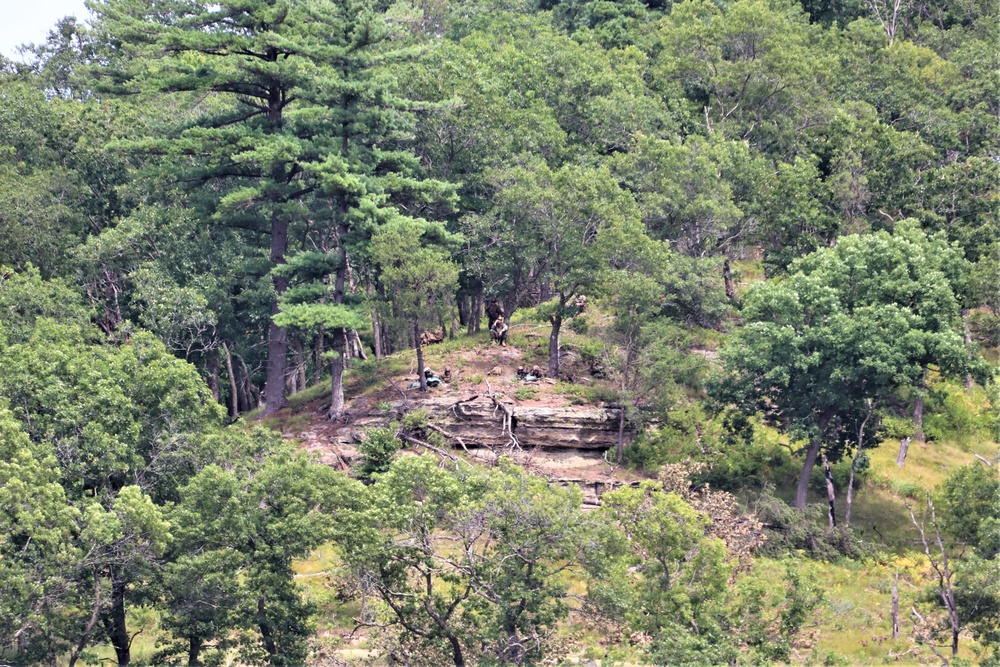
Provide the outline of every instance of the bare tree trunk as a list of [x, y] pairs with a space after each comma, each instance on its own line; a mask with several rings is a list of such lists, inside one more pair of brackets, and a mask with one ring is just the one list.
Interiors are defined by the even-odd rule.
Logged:
[[381, 359], [383, 356], [382, 341], [382, 328], [376, 309], [373, 308], [371, 312], [372, 326], [373, 332], [374, 352], [376, 359]]
[[[969, 323], [970, 309], [966, 307], [962, 309], [961, 313], [963, 325], [964, 341], [967, 351], [968, 358], [972, 359], [972, 351], [971, 347], [972, 343], [971, 331]], [[966, 389], [972, 389], [973, 381], [971, 373], [966, 373], [964, 385]]]
[[367, 355], [365, 351], [364, 346], [357, 331], [352, 329], [348, 332], [349, 352], [348, 356], [351, 358], [358, 358], [367, 361]]
[[297, 369], [297, 362], [292, 365], [292, 367], [286, 378], [286, 396], [293, 396], [299, 390], [297, 382], [298, 378]]
[[913, 439], [921, 443], [926, 441], [924, 432], [922, 426], [925, 393], [926, 389], [927, 367], [926, 363], [923, 367], [921, 382], [914, 402], [913, 420], [915, 431]]
[[218, 353], [218, 349], [211, 349], [206, 354], [206, 369], [208, 373], [208, 384], [213, 396], [213, 400], [218, 404], [220, 396], [219, 384], [220, 380], [220, 374]]
[[277, 655], [277, 647], [274, 640], [270, 622], [266, 614], [265, 599], [262, 597], [258, 599], [258, 605], [256, 619], [262, 642], [267, 652], [271, 657]]
[[294, 342], [294, 350], [296, 361], [296, 372], [295, 374], [297, 379], [296, 383], [299, 391], [303, 390], [307, 387], [306, 369], [307, 361], [301, 336], [296, 334]]
[[617, 461], [621, 463], [623, 459], [624, 443], [625, 417], [626, 413], [625, 408], [623, 405], [620, 409], [617, 448]]
[[898, 582], [899, 576], [896, 572], [892, 585], [892, 605], [891, 609], [892, 627], [892, 639], [899, 639], [899, 603]]
[[[72, 647], [69, 657], [68, 663], [68, 667], [74, 667], [81, 654], [89, 641], [91, 633], [97, 624], [100, 618], [100, 612], [102, 607], [101, 592], [101, 581], [96, 572], [94, 574], [94, 602], [91, 616], [84, 629], [76, 645]], [[57, 665], [56, 656], [52, 654], [51, 659], [52, 667]]]
[[464, 658], [459, 640], [453, 635], [448, 635], [448, 639], [452, 647], [453, 655], [453, 660], [456, 667], [465, 667]]
[[469, 321], [469, 312], [470, 308], [469, 303], [469, 295], [463, 292], [459, 294], [458, 303], [458, 312], [459, 324], [462, 326], [466, 326]]
[[871, 399], [867, 400], [868, 411], [864, 419], [859, 426], [857, 448], [851, 463], [848, 484], [846, 500], [845, 525], [850, 526], [853, 491], [856, 465], [862, 451], [864, 443], [864, 434], [866, 425], [873, 413], [874, 409], [874, 405]]
[[249, 394], [247, 404], [250, 409], [258, 409], [261, 405], [261, 398], [259, 390], [252, 382], [252, 376], [243, 358], [237, 355], [244, 377], [246, 389]]
[[333, 340], [334, 356], [331, 362], [331, 403], [328, 415], [330, 420], [337, 420], [343, 416], [345, 404], [343, 388], [343, 375], [345, 363], [345, 355], [347, 344], [346, 328], [336, 328], [333, 333]]
[[835, 511], [835, 492], [830, 464], [825, 454], [821, 454], [824, 470], [828, 502], [828, 511], [829, 527], [832, 531], [836, 526]]
[[[284, 407], [288, 403], [284, 391], [285, 387], [287, 364], [287, 336], [285, 330], [275, 324], [272, 317], [280, 311], [279, 301], [281, 296], [288, 287], [289, 281], [287, 277], [274, 275], [273, 279], [274, 292], [271, 303], [272, 319], [269, 324], [268, 345], [268, 354], [265, 391], [266, 401], [264, 415], [269, 415]], [[284, 263], [284, 256], [287, 249], [287, 239], [288, 225], [287, 220], [278, 215], [273, 215], [271, 223], [271, 238], [270, 259], [273, 266]]]
[[907, 437], [900, 440], [900, 445], [898, 453], [896, 462], [898, 467], [903, 467], [908, 452], [908, 448], [912, 439], [911, 437]]
[[201, 665], [199, 658], [203, 643], [203, 640], [199, 637], [189, 637], [188, 662], [188, 667], [195, 667]]
[[735, 299], [735, 290], [732, 277], [730, 259], [727, 253], [723, 263], [723, 273], [726, 296], [731, 301]]
[[319, 382], [325, 365], [323, 360], [325, 341], [325, 330], [321, 324], [315, 342], [313, 354], [314, 356], [313, 361], [314, 365], [313, 382], [315, 384]]
[[393, 353], [394, 349], [389, 322], [381, 322], [382, 332], [382, 350], [383, 356], [391, 355]]
[[129, 665], [131, 661], [130, 650], [131, 640], [127, 631], [124, 601], [126, 582], [112, 574], [111, 608], [104, 620], [106, 631], [114, 649], [119, 667]]
[[559, 349], [560, 345], [559, 340], [562, 321], [561, 308], [560, 306], [558, 313], [551, 318], [552, 326], [549, 343], [548, 378], [558, 378], [560, 366]]
[[809, 446], [807, 450], [805, 459], [798, 483], [794, 506], [799, 509], [805, 509], [808, 496], [808, 489], [813, 468], [820, 452], [821, 444], [821, 438], [816, 438]]
[[238, 418], [239, 414], [239, 396], [236, 379], [233, 367], [232, 360], [227, 344], [223, 341], [222, 349], [225, 354], [225, 359], [227, 374], [229, 379], [230, 391], [230, 418], [234, 420]]
[[940, 555], [940, 560], [936, 560], [931, 554], [924, 526], [926, 518], [926, 513], [920, 523], [917, 522], [911, 506], [906, 504], [912, 522], [918, 530], [924, 550], [932, 569], [938, 580], [938, 593], [948, 613], [952, 639], [951, 648], [953, 657], [958, 655], [961, 626], [954, 594], [952, 582], [953, 575], [937, 522], [935, 509], [929, 493], [926, 498], [926, 504], [931, 516], [931, 520], [935, 531], [935, 539]]
[[424, 371], [424, 362], [423, 351], [420, 336], [421, 334], [419, 321], [419, 317], [415, 317], [413, 321], [412, 327], [417, 357], [417, 368], [420, 386], [419, 390], [422, 392], [428, 392], [427, 380]]

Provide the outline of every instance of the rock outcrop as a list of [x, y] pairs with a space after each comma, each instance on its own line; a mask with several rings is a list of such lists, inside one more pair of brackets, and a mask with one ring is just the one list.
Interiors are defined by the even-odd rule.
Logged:
[[[593, 450], [606, 450], [617, 446], [620, 413], [617, 408], [554, 407], [524, 406], [509, 402], [502, 402], [510, 416], [509, 421], [511, 431], [522, 448], [563, 448]], [[480, 396], [474, 400], [457, 402], [453, 399], [433, 398], [420, 401], [419, 407], [428, 410], [434, 423], [462, 441], [468, 447], [493, 447], [509, 445], [511, 439], [505, 429], [505, 410], [487, 396]]]

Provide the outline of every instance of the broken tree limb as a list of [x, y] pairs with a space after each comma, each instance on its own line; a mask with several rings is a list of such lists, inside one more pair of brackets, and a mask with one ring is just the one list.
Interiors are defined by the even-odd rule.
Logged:
[[399, 392], [403, 400], [404, 408], [408, 410], [409, 408], [409, 403], [404, 391], [391, 379], [393, 378], [388, 378], [389, 383]]
[[444, 457], [454, 461], [460, 461], [470, 466], [473, 465], [441, 449], [422, 441], [407, 435], [400, 435], [399, 438], [408, 443], [426, 448]]
[[432, 424], [428, 423], [426, 427], [431, 429], [439, 433], [450, 440], [456, 441], [467, 454], [471, 455], [464, 441], [461, 437], [450, 433], [442, 428]]
[[520, 448], [520, 444], [513, 432], [513, 422], [514, 416], [511, 408], [498, 399], [491, 386], [488, 380], [486, 380], [489, 398], [494, 402], [494, 416], [498, 408], [503, 414], [501, 435], [509, 438], [508, 446]]
[[480, 395], [476, 394], [468, 398], [460, 400], [453, 404], [450, 408], [451, 412], [455, 415], [456, 418], [460, 418], [457, 412], [457, 407], [462, 404], [471, 402], [476, 400]]

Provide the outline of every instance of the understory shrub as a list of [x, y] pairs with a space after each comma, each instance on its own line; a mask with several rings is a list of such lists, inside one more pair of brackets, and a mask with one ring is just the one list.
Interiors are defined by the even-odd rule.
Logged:
[[357, 448], [361, 456], [360, 462], [357, 471], [358, 478], [367, 483], [371, 481], [373, 475], [386, 472], [389, 468], [392, 460], [403, 444], [396, 436], [393, 428], [376, 428], [367, 432], [362, 442], [358, 443]]
[[760, 551], [766, 554], [778, 557], [793, 552], [804, 552], [814, 558], [831, 561], [839, 557], [859, 558], [866, 554], [866, 548], [848, 527], [839, 526], [831, 530], [827, 524], [827, 509], [824, 503], [809, 505], [803, 510], [796, 509], [773, 495], [768, 487], [763, 494], [753, 503], [758, 519], [765, 527], [768, 539]]

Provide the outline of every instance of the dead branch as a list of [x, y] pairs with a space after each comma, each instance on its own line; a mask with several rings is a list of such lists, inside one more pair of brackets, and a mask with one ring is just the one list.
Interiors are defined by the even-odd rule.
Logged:
[[426, 448], [442, 456], [454, 461], [460, 461], [467, 464], [471, 467], [473, 465], [441, 449], [422, 441], [404, 434], [399, 436], [404, 441], [408, 443]]
[[471, 454], [462, 438], [449, 432], [438, 426], [428, 423], [426, 427], [439, 433], [450, 440], [457, 441], [464, 451], [471, 456]]
[[387, 378], [390, 384], [398, 391], [401, 396], [403, 400], [404, 407], [407, 411], [409, 408], [409, 403], [406, 395], [404, 391], [394, 382], [392, 378]]
[[503, 414], [501, 436], [506, 435], [509, 439], [507, 446], [514, 447], [520, 449], [520, 444], [513, 432], [512, 428], [514, 415], [511, 408], [498, 399], [491, 386], [488, 380], [486, 380], [489, 398], [493, 401], [494, 407], [494, 417], [498, 408]]

